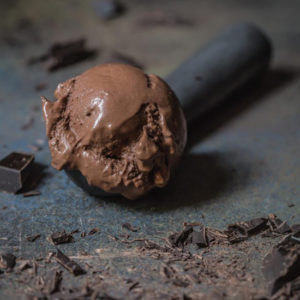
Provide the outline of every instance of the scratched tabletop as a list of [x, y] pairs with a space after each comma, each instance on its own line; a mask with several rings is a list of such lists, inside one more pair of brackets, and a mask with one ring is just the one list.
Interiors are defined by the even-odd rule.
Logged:
[[[36, 162], [45, 166], [37, 189], [42, 194], [32, 197], [0, 193], [0, 250], [27, 259], [47, 256], [49, 251], [55, 251], [55, 247], [46, 241], [46, 237], [56, 231], [77, 229], [87, 232], [97, 226], [102, 232], [83, 238], [77, 238], [76, 242], [58, 246], [64, 253], [75, 256], [82, 251], [96, 257], [92, 264], [108, 267], [121, 276], [140, 277], [145, 271], [148, 275], [143, 279], [154, 287], [160, 284], [156, 277], [159, 262], [129, 254], [131, 245], [119, 243], [108, 237], [125, 233], [122, 224], [127, 222], [141, 229], [136, 233], [130, 233], [135, 238], [163, 238], [173, 232], [181, 229], [183, 223], [197, 221], [222, 230], [227, 224], [273, 213], [292, 224], [300, 221], [300, 146], [300, 2], [295, 0], [285, 1], [200, 1], [196, 0], [140, 1], [123, 1], [127, 9], [119, 17], [106, 22], [100, 19], [92, 1], [63, 1], [16, 0], [0, 2], [0, 158], [14, 151], [34, 153]], [[122, 198], [96, 198], [88, 195], [74, 184], [65, 174], [52, 168], [42, 115], [40, 95], [53, 100], [53, 92], [57, 84], [95, 65], [110, 61], [113, 52], [132, 57], [143, 66], [146, 72], [155, 73], [164, 77], [226, 26], [244, 20], [256, 23], [270, 36], [274, 45], [274, 55], [270, 70], [262, 79], [234, 95], [207, 116], [196, 122], [190, 130], [188, 147], [182, 162], [167, 187], [155, 190], [145, 197], [133, 202]], [[89, 48], [98, 50], [97, 57], [50, 73], [40, 64], [29, 66], [26, 62], [32, 57], [41, 55], [55, 42], [73, 40], [84, 36]], [[16, 274], [12, 273], [0, 278], [0, 299], [22, 299], [29, 284], [18, 282]], [[165, 14], [185, 21], [180, 22], [151, 24], [144, 21]], [[33, 243], [26, 241], [26, 235], [41, 234], [41, 238]], [[37, 91], [34, 87], [45, 84], [45, 90]], [[85, 281], [85, 276], [74, 278], [68, 280]]]

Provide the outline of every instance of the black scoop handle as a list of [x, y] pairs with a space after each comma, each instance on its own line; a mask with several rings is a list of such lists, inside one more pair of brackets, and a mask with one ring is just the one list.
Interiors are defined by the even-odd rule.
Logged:
[[184, 62], [176, 69], [166, 77], [166, 81], [178, 97], [182, 105], [188, 124], [189, 124], [225, 99], [228, 94], [239, 88], [262, 73], [268, 66], [270, 62], [272, 51], [272, 46], [268, 37], [256, 26], [248, 23], [240, 23], [230, 27]]

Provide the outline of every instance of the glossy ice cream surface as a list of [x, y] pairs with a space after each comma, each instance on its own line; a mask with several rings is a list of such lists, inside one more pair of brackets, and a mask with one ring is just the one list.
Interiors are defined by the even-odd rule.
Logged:
[[63, 83], [59, 84], [55, 92], [56, 102], [51, 102], [42, 97], [43, 110], [52, 158], [52, 166], [59, 170], [66, 168], [79, 170], [86, 178], [89, 184], [100, 188], [107, 192], [119, 193], [129, 199], [134, 199], [146, 193], [154, 187], [164, 187], [168, 181], [171, 172], [183, 153], [186, 142], [186, 122], [177, 98], [164, 81], [155, 75], [147, 75], [142, 70], [128, 65], [116, 64], [105, 64], [93, 68]]

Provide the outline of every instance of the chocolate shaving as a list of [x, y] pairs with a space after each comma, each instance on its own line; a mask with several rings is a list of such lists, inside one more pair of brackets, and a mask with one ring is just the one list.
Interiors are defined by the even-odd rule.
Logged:
[[4, 254], [0, 254], [0, 268], [6, 269], [9, 270], [13, 269], [16, 263], [16, 256], [10, 253], [2, 253]]
[[28, 236], [26, 237], [27, 241], [32, 242], [36, 241], [39, 237], [40, 238], [41, 235], [39, 234], [34, 234], [36, 235]]
[[266, 228], [267, 222], [268, 220], [265, 218], [256, 218], [251, 220], [237, 223], [229, 225], [226, 233], [227, 233], [229, 238], [229, 242], [234, 243], [235, 243], [248, 239], [248, 237], [259, 232], [260, 231]]
[[90, 231], [88, 234], [88, 235], [92, 235], [98, 232], [100, 232], [100, 229], [98, 228], [94, 228], [91, 230]]
[[60, 286], [62, 279], [62, 271], [54, 270], [47, 273], [44, 281], [45, 281], [42, 291], [46, 293], [46, 294], [50, 294], [50, 295], [58, 291], [59, 291]]
[[22, 263], [18, 266], [18, 270], [21, 271], [28, 270], [26, 269], [32, 268], [32, 266], [28, 260], [26, 261], [20, 262]]
[[192, 242], [192, 238], [191, 235], [193, 231], [193, 227], [189, 226], [187, 226], [180, 232], [175, 233], [171, 234], [168, 238], [168, 240], [173, 247], [179, 247], [184, 248], [184, 247]]
[[64, 229], [62, 232], [55, 232], [51, 234], [48, 238], [49, 241], [55, 245], [61, 244], [64, 243], [70, 243], [74, 241], [74, 240], [73, 236], [69, 233], [66, 233]]
[[86, 274], [86, 271], [79, 266], [76, 262], [72, 261], [69, 257], [64, 254], [59, 250], [57, 250], [57, 252], [54, 256], [54, 257], [59, 264], [60, 264], [67, 270], [75, 276]]
[[136, 232], [140, 230], [140, 228], [138, 227], [134, 227], [129, 223], [125, 223], [121, 226], [124, 228], [132, 232]]
[[88, 59], [96, 57], [97, 52], [95, 49], [91, 50], [86, 48], [86, 40], [83, 38], [81, 38], [76, 40], [62, 43], [55, 43], [50, 47], [46, 53], [40, 56], [31, 58], [27, 61], [29, 65], [44, 62], [46, 62], [46, 67], [47, 71], [51, 72], [59, 69], [82, 61]]
[[37, 196], [41, 194], [39, 191], [32, 190], [34, 191], [30, 191], [23, 193], [23, 197], [28, 197]]

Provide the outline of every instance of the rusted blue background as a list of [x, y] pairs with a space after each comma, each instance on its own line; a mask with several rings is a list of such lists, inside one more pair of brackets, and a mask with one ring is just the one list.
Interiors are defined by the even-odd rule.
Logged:
[[[129, 222], [141, 228], [141, 232], [134, 236], [165, 237], [167, 233], [180, 229], [184, 221], [200, 221], [210, 226], [222, 228], [229, 223], [271, 213], [275, 214], [291, 223], [299, 222], [300, 173], [299, 169], [300, 107], [300, 1], [178, 1], [127, 1], [127, 12], [119, 18], [106, 23], [99, 20], [90, 1], [59, 1], [17, 0], [0, 2], [0, 157], [14, 151], [32, 152], [31, 146], [44, 141], [43, 150], [35, 152], [37, 162], [48, 166], [38, 188], [41, 193], [38, 197], [25, 198], [21, 195], [0, 194], [0, 250], [13, 252], [22, 257], [44, 256], [54, 248], [42, 238], [34, 243], [27, 243], [25, 236], [41, 232], [43, 238], [53, 231], [78, 229], [87, 231], [95, 227], [101, 227], [101, 234], [82, 239], [71, 245], [62, 245], [61, 249], [71, 255], [83, 250], [95, 255], [95, 249], [103, 248], [102, 262], [106, 260], [122, 274], [128, 274], [133, 263], [138, 263], [140, 269], [148, 268], [148, 261], [122, 255], [127, 247], [110, 240], [105, 233], [120, 234], [122, 223]], [[167, 188], [155, 191], [143, 199], [133, 202], [122, 199], [96, 199], [86, 194], [73, 184], [63, 172], [58, 172], [50, 167], [50, 153], [47, 147], [39, 97], [43, 95], [53, 100], [53, 91], [58, 83], [80, 73], [93, 65], [109, 61], [111, 51], [119, 51], [134, 57], [145, 66], [146, 72], [153, 72], [163, 77], [225, 26], [241, 20], [248, 20], [260, 25], [270, 36], [275, 46], [275, 54], [270, 72], [258, 83], [239, 93], [205, 119], [198, 122], [190, 132], [189, 148], [180, 166]], [[94, 60], [81, 63], [50, 74], [39, 65], [29, 67], [26, 63], [28, 58], [42, 53], [52, 42], [69, 40], [82, 36], [86, 37], [89, 46], [99, 49], [99, 56]], [[143, 27], [138, 22], [156, 10], [165, 10], [194, 21], [195, 26], [165, 26]], [[15, 294], [11, 284], [18, 285], [12, 276], [1, 282], [0, 298]], [[34, 91], [35, 84], [47, 82], [47, 89], [40, 92]], [[34, 122], [32, 127], [26, 130], [20, 128], [33, 118]]]

